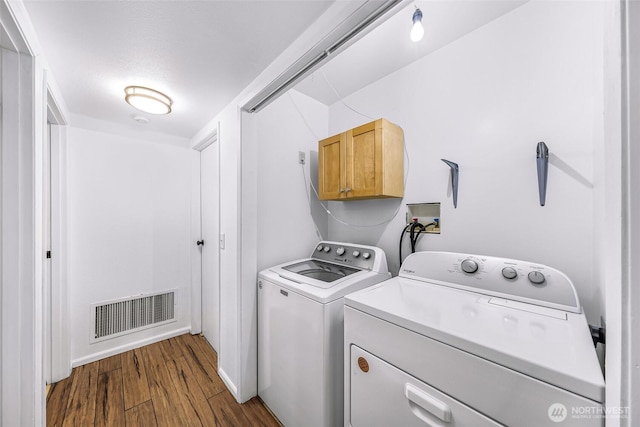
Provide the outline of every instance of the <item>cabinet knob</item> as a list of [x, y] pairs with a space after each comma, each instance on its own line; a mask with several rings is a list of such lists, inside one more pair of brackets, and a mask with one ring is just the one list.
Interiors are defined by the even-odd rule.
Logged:
[[341, 188], [340, 190], [339, 188], [339, 192], [342, 193], [345, 191], [345, 190]]
[[347, 189], [344, 191], [349, 192], [352, 190], [350, 188], [345, 188]]

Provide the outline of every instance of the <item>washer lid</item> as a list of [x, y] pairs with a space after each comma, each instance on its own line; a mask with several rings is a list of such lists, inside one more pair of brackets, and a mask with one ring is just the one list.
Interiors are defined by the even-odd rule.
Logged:
[[565, 311], [500, 298], [403, 277], [397, 277], [345, 297], [345, 304], [359, 310], [436, 340], [598, 402], [604, 402], [604, 381], [584, 314]]
[[[332, 282], [332, 286], [326, 287], [319, 286], [322, 282], [315, 279], [308, 278], [304, 281], [299, 280], [301, 276], [297, 276], [297, 280], [286, 277], [286, 271], [279, 267], [274, 267], [261, 271], [258, 275], [260, 279], [264, 279], [320, 303], [325, 304], [339, 299], [350, 293], [354, 292], [381, 282], [390, 278], [390, 274], [381, 274], [366, 270], [361, 270], [351, 275]], [[316, 282], [312, 286], [311, 281]]]
[[[313, 259], [309, 259], [287, 265], [280, 267], [287, 272], [299, 275], [306, 279], [316, 279], [307, 283], [315, 286], [319, 286], [324, 288], [333, 286], [333, 282], [344, 278], [363, 270], [356, 268], [348, 267], [344, 265], [335, 264]], [[300, 278], [292, 275], [290, 278], [301, 280]], [[284, 272], [286, 276], [290, 275]]]

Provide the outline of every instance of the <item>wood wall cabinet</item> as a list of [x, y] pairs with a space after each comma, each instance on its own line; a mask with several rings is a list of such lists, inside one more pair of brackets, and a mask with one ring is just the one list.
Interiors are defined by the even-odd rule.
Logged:
[[380, 119], [319, 141], [318, 167], [319, 173], [319, 200], [351, 200], [394, 197], [399, 198], [404, 197], [404, 139], [403, 130], [398, 126], [384, 119]]

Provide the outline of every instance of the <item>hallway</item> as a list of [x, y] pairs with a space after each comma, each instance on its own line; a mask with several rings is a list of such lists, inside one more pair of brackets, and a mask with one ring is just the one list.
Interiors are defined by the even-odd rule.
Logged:
[[238, 404], [217, 374], [217, 355], [203, 337], [185, 334], [176, 337], [75, 368], [70, 377], [52, 385], [47, 401], [47, 426], [202, 426], [256, 426], [275, 427], [279, 425], [258, 399], [254, 398], [242, 405]]

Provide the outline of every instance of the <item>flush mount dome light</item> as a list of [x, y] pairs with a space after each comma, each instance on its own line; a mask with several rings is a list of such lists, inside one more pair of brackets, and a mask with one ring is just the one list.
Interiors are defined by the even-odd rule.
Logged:
[[142, 111], [153, 114], [167, 114], [171, 112], [172, 100], [164, 94], [158, 91], [149, 88], [138, 86], [129, 86], [125, 88], [125, 100], [132, 106]]

